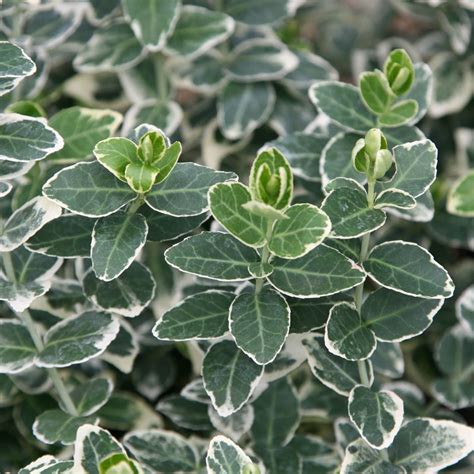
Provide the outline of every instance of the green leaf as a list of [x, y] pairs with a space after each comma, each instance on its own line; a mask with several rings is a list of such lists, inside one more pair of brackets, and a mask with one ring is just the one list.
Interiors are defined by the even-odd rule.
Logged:
[[281, 79], [288, 73], [295, 69], [298, 63], [298, 59], [283, 43], [270, 39], [261, 38], [259, 39], [250, 39], [242, 42], [232, 51], [232, 59], [227, 65], [227, 72], [231, 79], [241, 82], [254, 82]]
[[31, 251], [50, 256], [72, 258], [90, 256], [91, 238], [95, 220], [90, 218], [72, 214], [61, 216], [48, 223], [39, 230], [34, 236], [30, 238], [26, 244], [27, 248]]
[[100, 164], [122, 181], [125, 181], [125, 172], [128, 165], [132, 163], [140, 164], [137, 154], [138, 153], [138, 149], [137, 145], [127, 138], [117, 137], [110, 138], [107, 138], [97, 143], [93, 150], [94, 155]]
[[438, 471], [457, 462], [472, 451], [472, 442], [474, 435], [474, 429], [465, 425], [446, 420], [436, 420], [428, 418], [420, 418], [408, 422], [401, 428], [393, 443], [388, 450], [390, 461], [411, 473], [433, 471]]
[[362, 385], [358, 385], [352, 389], [349, 398], [349, 403], [348, 408], [350, 419], [355, 425], [363, 439], [372, 447], [376, 449], [384, 449], [391, 445], [395, 437], [401, 426], [403, 419], [403, 402], [401, 398], [393, 392], [389, 391], [374, 391]]
[[220, 416], [225, 417], [229, 416], [238, 411], [249, 399], [259, 382], [263, 373], [263, 367], [256, 364], [235, 345], [234, 342], [226, 340], [215, 344], [209, 349], [204, 358], [202, 369], [203, 380], [205, 389], [211, 399], [213, 405]]
[[102, 280], [106, 281], [110, 281], [121, 275], [132, 263], [145, 243], [148, 230], [146, 219], [140, 214], [131, 214], [120, 211], [115, 214], [98, 219], [95, 224], [92, 235], [91, 253], [92, 267], [97, 277]]
[[432, 255], [422, 247], [414, 243], [398, 241], [380, 243], [373, 248], [363, 266], [373, 280], [382, 286], [404, 294], [424, 298], [433, 299], [448, 298], [452, 296], [454, 289], [454, 284], [445, 269], [433, 259]]
[[25, 77], [30, 76], [36, 72], [36, 65], [26, 53], [19, 47], [7, 41], [0, 41], [0, 55], [1, 59], [0, 66], [0, 97], [8, 93], [16, 87]]
[[384, 64], [384, 72], [392, 90], [397, 95], [402, 95], [408, 92], [412, 86], [415, 76], [413, 64], [409, 55], [404, 49], [396, 49], [391, 51]]
[[244, 473], [246, 468], [250, 469], [253, 465], [252, 461], [239, 446], [229, 439], [221, 435], [217, 435], [211, 440], [207, 454], [206, 459], [207, 472], [210, 474], [218, 474], [222, 473], [233, 474], [237, 474]]
[[190, 430], [197, 431], [208, 431], [212, 430], [212, 425], [209, 420], [208, 411], [208, 405], [204, 403], [188, 399], [178, 395], [171, 395], [161, 399], [156, 407], [158, 411], [171, 419], [173, 423], [180, 427]]
[[213, 232], [203, 232], [203, 233], [189, 237], [165, 251], [165, 258], [168, 264], [182, 271], [207, 278], [225, 281], [237, 281], [248, 280], [252, 278], [248, 270], [248, 265], [258, 260], [258, 255], [254, 250], [245, 246], [228, 234]]
[[474, 217], [474, 171], [470, 171], [464, 176], [459, 179], [450, 190], [447, 202], [447, 209], [449, 213], [463, 217]]
[[259, 262], [255, 262], [257, 263], [250, 264], [248, 268], [249, 272], [253, 277], [258, 278], [263, 278], [269, 276], [273, 271], [273, 267], [271, 264], [267, 263]]
[[252, 197], [247, 187], [240, 183], [233, 182], [229, 183], [219, 183], [213, 186], [209, 191], [208, 197], [211, 213], [218, 222], [235, 237], [246, 245], [256, 248], [262, 247], [266, 242], [266, 220], [261, 216], [249, 211], [244, 205], [251, 201]]
[[111, 364], [123, 373], [127, 374], [131, 372], [136, 358], [139, 352], [139, 346], [138, 335], [134, 330], [125, 320], [121, 320], [119, 332], [116, 337], [107, 348], [100, 358]]
[[344, 187], [333, 190], [325, 199], [322, 204], [322, 210], [328, 215], [332, 225], [332, 236], [335, 238], [353, 238], [360, 237], [379, 228], [385, 223], [386, 215], [382, 210], [369, 207], [366, 192], [361, 189], [356, 189]]
[[0, 197], [3, 197], [9, 194], [11, 191], [13, 187], [10, 183], [2, 181], [0, 181]]
[[73, 466], [73, 461], [59, 461], [51, 455], [45, 455], [35, 461], [34, 461], [18, 471], [18, 474], [49, 474], [53, 471], [55, 474], [59, 474], [63, 473], [66, 474], [70, 472]]
[[115, 338], [119, 330], [119, 323], [114, 317], [108, 314], [90, 311], [66, 319], [56, 324], [47, 331], [44, 338], [45, 347], [38, 356], [36, 360], [36, 365], [40, 367], [65, 367], [87, 361], [103, 353], [112, 340]]
[[284, 298], [276, 291], [264, 286], [258, 293], [253, 287], [246, 291], [242, 291], [232, 303], [229, 316], [230, 320], [229, 326], [232, 335], [238, 347], [243, 351], [257, 364], [264, 365], [272, 362], [280, 351], [288, 334], [290, 322], [290, 310]]
[[256, 414], [254, 422], [251, 429], [251, 436], [255, 444], [265, 445], [269, 447], [278, 447], [289, 442], [293, 436], [300, 422], [299, 407], [299, 403], [296, 392], [290, 381], [286, 378], [282, 378], [268, 385], [268, 387], [258, 398], [254, 403], [254, 407]]
[[298, 474], [303, 474], [303, 461], [296, 451], [291, 446], [275, 447], [269, 447], [265, 445], [255, 445], [255, 453], [262, 459], [267, 470], [266, 472], [270, 472], [276, 474], [283, 474], [287, 473]]
[[383, 191], [377, 195], [375, 202], [375, 207], [380, 209], [388, 207], [394, 208], [405, 209], [413, 209], [416, 205], [416, 201], [408, 192], [397, 189], [390, 189], [390, 188]]
[[136, 65], [146, 56], [146, 50], [135, 37], [132, 31], [128, 25], [124, 20], [118, 20], [96, 30], [83, 49], [74, 59], [73, 64], [78, 71], [88, 73], [94, 73], [112, 71], [123, 71]]
[[130, 24], [135, 35], [146, 48], [153, 52], [159, 51], [165, 44], [167, 38], [173, 30], [177, 22], [180, 11], [180, 0], [162, 0], [159, 6], [151, 0], [122, 0], [125, 17]]
[[14, 113], [4, 114], [0, 114], [0, 159], [8, 161], [28, 163], [38, 161], [59, 150], [63, 147], [64, 143], [62, 137], [54, 130], [45, 124], [44, 120]]
[[223, 336], [228, 330], [228, 318], [230, 306], [235, 297], [234, 293], [226, 291], [216, 290], [209, 290], [189, 296], [172, 308], [164, 313], [160, 320], [156, 323], [153, 329], [153, 335], [159, 339], [175, 341], [198, 339], [208, 339]]
[[180, 435], [169, 431], [155, 429], [147, 430], [133, 431], [125, 435], [123, 443], [137, 460], [153, 472], [175, 472], [179, 471], [186, 472], [195, 471], [198, 464], [198, 455], [195, 448], [187, 439]]
[[370, 359], [373, 366], [374, 371], [387, 377], [394, 379], [402, 377], [405, 370], [405, 366], [403, 354], [399, 343], [395, 342], [385, 342], [378, 340], [377, 343], [377, 347]]
[[320, 81], [312, 86], [309, 91], [309, 96], [314, 105], [323, 113], [327, 115], [331, 120], [345, 129], [356, 132], [365, 133], [367, 130], [376, 126], [375, 117], [366, 108], [360, 97], [358, 88], [349, 84], [332, 81]]
[[155, 168], [149, 165], [143, 163], [139, 164], [131, 163], [126, 168], [125, 174], [125, 178], [129, 186], [136, 192], [140, 194], [144, 194], [150, 191], [158, 175], [159, 171]]
[[366, 274], [356, 265], [337, 251], [323, 244], [298, 259], [287, 259], [275, 258], [272, 262], [275, 271], [267, 278], [273, 286], [283, 293], [294, 297], [306, 298], [328, 296], [351, 288], [363, 282]]
[[43, 194], [50, 199], [74, 213], [89, 217], [99, 217], [106, 216], [115, 212], [133, 200], [137, 195], [126, 185], [112, 175], [96, 161], [88, 163], [80, 163], [64, 168], [47, 181], [43, 187]]
[[411, 122], [411, 121], [416, 115], [418, 111], [418, 103], [412, 99], [408, 99], [397, 102], [391, 109], [381, 115], [378, 120], [379, 125], [383, 127], [397, 127]]
[[210, 404], [208, 411], [209, 417], [212, 424], [216, 430], [235, 441], [238, 442], [243, 435], [249, 431], [254, 419], [254, 412], [252, 404], [246, 404], [238, 411], [227, 417], [221, 417], [214, 408]]
[[19, 322], [15, 320], [2, 319], [0, 322], [0, 373], [4, 374], [6, 373], [11, 374], [23, 371], [27, 368], [32, 366], [37, 352], [27, 328]]
[[359, 85], [361, 96], [365, 104], [370, 111], [376, 114], [384, 114], [391, 105], [393, 99], [393, 95], [389, 85], [388, 81], [384, 75], [380, 70], [374, 70], [374, 71], [362, 73], [359, 79]]
[[36, 197], [27, 202], [13, 213], [4, 224], [2, 232], [0, 236], [0, 251], [5, 252], [10, 252], [24, 243], [41, 229], [44, 225], [60, 216], [61, 212], [61, 208], [50, 200], [44, 197]]
[[[107, 402], [111, 395], [113, 390], [113, 384], [111, 380], [106, 378], [94, 378], [80, 385], [71, 391], [70, 395], [79, 416], [86, 416], [91, 415], [100, 409]], [[66, 411], [66, 406], [65, 408], [60, 401], [60, 408], [64, 411]]]
[[465, 329], [467, 329], [470, 333], [474, 333], [474, 285], [471, 285], [463, 291], [456, 302], [456, 315], [458, 320]]
[[70, 445], [74, 443], [77, 431], [83, 424], [95, 424], [98, 420], [95, 416], [83, 417], [79, 417], [71, 415], [57, 409], [44, 411], [35, 421], [33, 425], [33, 432], [36, 438], [47, 444], [54, 444], [58, 442], [64, 445]]
[[271, 252], [279, 257], [286, 258], [297, 258], [306, 254], [315, 248], [326, 238], [330, 231], [331, 227], [331, 222], [327, 214], [315, 206], [310, 204], [295, 204], [287, 209], [284, 214], [288, 219], [277, 221], [273, 230], [271, 239], [268, 246]]
[[353, 305], [343, 302], [336, 305], [331, 309], [325, 332], [325, 344], [328, 350], [333, 354], [351, 361], [366, 359], [370, 357], [376, 348], [376, 341], [373, 332], [365, 326], [364, 322], [356, 310]]
[[155, 289], [155, 282], [151, 273], [145, 266], [138, 262], [133, 262], [121, 275], [111, 281], [104, 281], [96, 278], [93, 272], [89, 271], [85, 276], [83, 282], [84, 293], [97, 307], [107, 312], [119, 314], [126, 317], [136, 317], [145, 309], [154, 297]]
[[154, 186], [145, 199], [148, 205], [155, 210], [166, 214], [181, 217], [198, 215], [206, 212], [208, 208], [207, 193], [210, 187], [214, 184], [236, 179], [234, 173], [216, 171], [206, 167], [192, 163], [178, 163], [173, 171], [165, 181]]
[[275, 91], [272, 85], [268, 82], [246, 83], [242, 83], [230, 81], [226, 85], [218, 97], [218, 113], [217, 118], [220, 129], [225, 137], [230, 140], [236, 140], [249, 135], [268, 120], [273, 110], [276, 98]]
[[246, 0], [224, 0], [223, 5], [223, 10], [230, 15], [237, 21], [243, 23], [256, 26], [276, 23], [294, 14], [297, 7], [287, 0], [269, 0], [257, 3]]
[[186, 5], [181, 8], [178, 20], [174, 31], [167, 40], [165, 49], [167, 53], [192, 59], [206, 52], [227, 39], [234, 32], [235, 23], [233, 19], [224, 13], [193, 5]]
[[64, 141], [64, 147], [50, 158], [61, 163], [73, 163], [91, 158], [95, 144], [115, 134], [122, 120], [122, 114], [108, 109], [103, 110], [74, 106], [60, 111], [53, 115], [49, 121], [49, 125], [61, 135]]

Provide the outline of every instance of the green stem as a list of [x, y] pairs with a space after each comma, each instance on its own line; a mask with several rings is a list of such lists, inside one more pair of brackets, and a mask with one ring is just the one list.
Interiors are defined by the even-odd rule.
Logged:
[[156, 53], [153, 57], [154, 73], [155, 73], [156, 85], [159, 97], [162, 100], [166, 100], [168, 96], [168, 87], [164, 64], [165, 60], [164, 56], [160, 53]]
[[368, 373], [366, 364], [364, 360], [358, 360], [357, 363], [358, 367], [359, 375], [362, 385], [366, 386], [366, 387], [370, 386], [370, 381]]
[[143, 194], [139, 194], [135, 200], [130, 204], [128, 209], [127, 210], [127, 214], [133, 214], [143, 205], [145, 198]]
[[[274, 220], [270, 219], [267, 221], [266, 238], [266, 243], [262, 250], [261, 263], [264, 264], [268, 263], [270, 258], [270, 252], [268, 247], [268, 243], [269, 243], [272, 235], [273, 229]], [[256, 283], [256, 294], [260, 293], [264, 283], [265, 277], [261, 278], [257, 278]]]

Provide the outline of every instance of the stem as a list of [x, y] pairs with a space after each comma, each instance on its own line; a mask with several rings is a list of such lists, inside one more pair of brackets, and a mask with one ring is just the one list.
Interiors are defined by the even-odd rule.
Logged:
[[[264, 264], [269, 262], [270, 256], [270, 250], [269, 252], [268, 244], [270, 241], [273, 229], [274, 220], [270, 219], [267, 222], [266, 239], [266, 243], [262, 250], [261, 263]], [[256, 294], [260, 293], [264, 283], [265, 277], [257, 278], [256, 283]]]
[[135, 200], [133, 201], [132, 202], [127, 210], [127, 214], [134, 214], [143, 204], [145, 199], [143, 194], [139, 194]]
[[370, 385], [370, 380], [368, 374], [366, 365], [364, 360], [358, 360], [357, 363], [361, 382], [364, 386], [369, 387]]
[[160, 53], [158, 53], [153, 56], [154, 72], [156, 81], [156, 85], [159, 97], [162, 100], [166, 100], [168, 95], [168, 87], [167, 80], [165, 72], [164, 63], [164, 56]]

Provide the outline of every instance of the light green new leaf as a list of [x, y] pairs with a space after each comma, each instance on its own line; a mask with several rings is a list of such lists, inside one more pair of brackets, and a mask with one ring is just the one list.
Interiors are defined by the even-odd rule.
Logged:
[[366, 275], [356, 264], [334, 249], [322, 244], [304, 256], [296, 259], [286, 259], [276, 258], [271, 262], [275, 269], [268, 279], [272, 285], [285, 294], [301, 298], [313, 298], [331, 295], [351, 288], [363, 282]]
[[277, 221], [273, 229], [272, 236], [268, 246], [271, 252], [279, 257], [292, 259], [300, 257], [308, 253], [320, 244], [329, 234], [331, 227], [331, 222], [327, 214], [315, 206], [310, 204], [296, 204], [287, 208], [284, 214], [287, 219]]
[[122, 120], [122, 115], [112, 110], [91, 109], [89, 108], [74, 106], [60, 111], [53, 115], [49, 121], [49, 125], [61, 135], [64, 141], [64, 147], [59, 151], [54, 154], [51, 158], [60, 163], [73, 163], [91, 158], [95, 144], [102, 140], [106, 139], [115, 133]]
[[34, 198], [26, 203], [12, 214], [4, 224], [2, 233], [0, 236], [0, 251], [4, 252], [11, 251], [20, 246], [41, 229], [44, 225], [60, 216], [61, 212], [61, 207], [48, 199], [40, 196]]
[[359, 86], [362, 99], [369, 110], [376, 114], [384, 114], [389, 108], [394, 97], [387, 80], [384, 74], [379, 70], [375, 70], [370, 72], [364, 72], [359, 79]]
[[150, 191], [159, 173], [157, 169], [149, 165], [145, 164], [138, 164], [132, 163], [127, 166], [125, 173], [125, 177], [128, 184], [134, 191], [140, 194], [144, 194]]
[[378, 122], [381, 127], [398, 127], [406, 124], [411, 122], [416, 115], [418, 111], [418, 104], [414, 99], [409, 99], [400, 101], [393, 105], [391, 109], [383, 114], [379, 116]]
[[[433, 70], [428, 64], [422, 63], [418, 63], [414, 65], [415, 80], [410, 91], [402, 97], [406, 99], [416, 100], [418, 106], [418, 110], [415, 116], [409, 121], [409, 125], [413, 125], [420, 121], [425, 115], [429, 107], [431, 116], [435, 117], [435, 109], [436, 105], [433, 97], [433, 87], [438, 88], [440, 85], [438, 79], [434, 85]], [[457, 69], [455, 65], [453, 69]]]
[[16, 87], [25, 77], [30, 76], [36, 71], [36, 65], [21, 48], [7, 41], [0, 41], [0, 96], [5, 95]]
[[402, 424], [404, 412], [402, 399], [392, 391], [374, 391], [362, 385], [359, 385], [353, 388], [349, 396], [349, 403], [348, 408], [350, 419], [355, 425], [363, 439], [372, 447], [376, 449], [383, 449], [388, 447], [393, 441]]
[[288, 0], [268, 0], [264, 2], [260, 2], [256, 3], [248, 0], [223, 0], [223, 10], [230, 15], [237, 21], [243, 23], [256, 26], [276, 23], [294, 14], [298, 5]]
[[344, 239], [360, 237], [379, 228], [385, 223], [386, 215], [383, 210], [368, 207], [367, 194], [361, 189], [342, 187], [333, 190], [325, 199], [322, 204], [322, 210], [328, 215], [332, 225], [332, 237], [337, 238]]
[[128, 185], [119, 180], [97, 162], [86, 163], [82, 162], [62, 169], [46, 182], [42, 189], [44, 195], [72, 212], [88, 217], [99, 217], [106, 216], [115, 212], [136, 198], [136, 193], [131, 190]]
[[164, 313], [160, 320], [156, 323], [153, 329], [153, 335], [161, 340], [179, 341], [197, 339], [209, 339], [223, 336], [228, 330], [228, 320], [230, 305], [235, 298], [235, 294], [231, 292], [218, 290], [210, 290], [204, 292], [195, 294], [188, 297], [172, 308]]
[[207, 454], [206, 459], [207, 472], [210, 474], [220, 474], [225, 472], [227, 474], [240, 474], [245, 473], [245, 469], [251, 469], [253, 465], [252, 461], [239, 446], [229, 439], [222, 435], [218, 435], [211, 440]]
[[416, 206], [416, 202], [414, 198], [408, 192], [397, 189], [390, 189], [390, 188], [381, 192], [376, 198], [375, 203], [375, 207], [381, 209], [387, 207], [402, 209], [411, 209]]
[[376, 126], [375, 118], [373, 114], [368, 111], [361, 99], [358, 88], [352, 85], [333, 81], [320, 81], [312, 86], [309, 91], [309, 96], [311, 100], [318, 109], [332, 120], [342, 127], [350, 131], [354, 131], [364, 133], [369, 129]]
[[383, 242], [373, 248], [363, 266], [372, 279], [382, 286], [404, 294], [422, 298], [435, 299], [448, 298], [452, 296], [454, 289], [454, 285], [447, 271], [435, 261], [431, 254], [422, 247], [414, 243], [399, 241]]
[[43, 122], [44, 120], [14, 113], [4, 114], [0, 113], [0, 160], [29, 163], [41, 160], [62, 148], [64, 144], [62, 137], [54, 130]]
[[94, 272], [99, 279], [106, 281], [110, 281], [121, 275], [132, 263], [145, 243], [148, 230], [146, 219], [140, 214], [131, 214], [120, 211], [117, 213], [98, 219], [94, 227], [92, 235], [91, 255], [92, 265]]
[[[104, 405], [108, 402], [113, 390], [113, 384], [111, 380], [106, 378], [94, 378], [74, 388], [70, 393], [71, 398], [80, 416], [86, 416], [91, 415], [100, 409]], [[65, 406], [60, 401], [60, 407], [63, 411], [67, 411]]]
[[463, 327], [467, 329], [470, 333], [474, 333], [474, 284], [465, 289], [456, 302], [456, 315], [459, 321]]
[[474, 171], [471, 171], [459, 179], [450, 190], [447, 202], [447, 209], [449, 213], [463, 217], [474, 217]]
[[205, 232], [189, 237], [165, 251], [165, 258], [168, 264], [182, 271], [207, 278], [225, 281], [235, 281], [248, 280], [252, 278], [247, 267], [258, 260], [258, 254], [252, 249], [245, 246], [229, 234], [214, 232]]
[[263, 367], [256, 364], [235, 345], [233, 341], [226, 340], [215, 344], [208, 350], [203, 361], [202, 372], [203, 380], [205, 389], [211, 399], [213, 405], [220, 416], [225, 417], [229, 416], [238, 411], [249, 399], [258, 384], [263, 373]]
[[245, 244], [255, 248], [262, 247], [266, 242], [266, 220], [261, 216], [249, 211], [244, 205], [251, 201], [252, 197], [247, 187], [240, 183], [233, 182], [229, 183], [219, 183], [210, 188], [208, 195], [209, 206], [212, 214], [217, 221], [236, 238]]
[[0, 322], [0, 373], [5, 374], [11, 374], [23, 371], [27, 368], [32, 366], [37, 352], [27, 328], [19, 322], [15, 320], [2, 319]]
[[267, 121], [273, 110], [276, 98], [275, 90], [271, 84], [267, 82], [243, 83], [229, 81], [219, 95], [217, 105], [218, 110], [217, 117], [220, 129], [225, 137], [230, 140], [237, 140], [249, 135], [256, 129]]
[[79, 72], [94, 73], [112, 71], [123, 71], [136, 65], [146, 56], [146, 50], [135, 37], [133, 32], [124, 20], [119, 20], [97, 29], [84, 48], [74, 59], [73, 64]]
[[259, 292], [252, 288], [242, 291], [233, 302], [230, 309], [230, 320], [229, 325], [231, 333], [238, 347], [248, 355], [252, 360], [261, 365], [265, 365], [273, 361], [281, 349], [289, 332], [290, 320], [290, 309], [284, 298], [276, 291], [264, 286]]
[[109, 314], [90, 311], [66, 319], [56, 324], [47, 331], [44, 338], [45, 346], [36, 359], [35, 364], [40, 367], [65, 367], [87, 361], [103, 353], [107, 347], [116, 336], [119, 330], [119, 324], [117, 320]]
[[360, 360], [369, 358], [376, 348], [376, 341], [373, 332], [367, 328], [356, 309], [348, 303], [343, 302], [336, 305], [331, 309], [327, 323], [325, 333], [325, 344], [327, 348], [331, 353], [349, 360]]
[[174, 169], [165, 181], [154, 186], [145, 199], [147, 204], [153, 209], [162, 213], [179, 217], [193, 216], [201, 214], [207, 211], [208, 207], [207, 193], [210, 187], [215, 184], [227, 181], [233, 181], [237, 178], [234, 173], [216, 171], [210, 168], [192, 163], [178, 163]]
[[174, 31], [167, 40], [165, 49], [167, 53], [192, 59], [204, 53], [214, 47], [228, 38], [234, 30], [235, 24], [234, 20], [224, 13], [217, 11], [213, 11], [203, 7], [192, 5], [187, 5], [182, 7]]
[[118, 137], [112, 137], [101, 141], [96, 144], [93, 150], [94, 155], [98, 161], [103, 166], [118, 178], [123, 181], [125, 181], [125, 173], [127, 166], [131, 163], [141, 164], [137, 156], [138, 148], [134, 142], [126, 138]]
[[181, 0], [161, 0], [159, 4], [152, 0], [122, 0], [122, 4], [124, 9], [125, 17], [130, 24], [136, 36], [147, 49], [153, 52], [159, 51], [166, 44], [166, 39], [174, 29], [180, 13]]
[[104, 281], [96, 278], [93, 272], [89, 271], [85, 276], [83, 282], [84, 293], [96, 306], [110, 313], [116, 313], [126, 317], [133, 317], [138, 316], [151, 301], [153, 299], [155, 291], [155, 282], [151, 273], [145, 266], [138, 262], [133, 262], [121, 275], [111, 281]]
[[195, 472], [198, 464], [198, 454], [195, 448], [187, 439], [180, 435], [170, 431], [155, 429], [149, 430], [133, 431], [126, 434], [123, 441], [128, 450], [137, 458], [140, 463], [147, 467], [153, 472]]
[[250, 39], [242, 42], [232, 51], [232, 59], [227, 65], [227, 73], [231, 79], [241, 82], [254, 82], [270, 80], [277, 80], [282, 78], [288, 73], [294, 70], [298, 64], [298, 59], [284, 44], [274, 40], [262, 38], [263, 39]]

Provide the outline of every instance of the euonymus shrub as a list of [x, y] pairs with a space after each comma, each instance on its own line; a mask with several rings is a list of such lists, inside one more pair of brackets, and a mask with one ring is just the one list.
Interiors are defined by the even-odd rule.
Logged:
[[[116, 137], [121, 117], [118, 112], [72, 107], [47, 118], [43, 110], [31, 103], [15, 104], [0, 115], [1, 191], [5, 197], [14, 191], [0, 239], [3, 263], [0, 284], [0, 300], [6, 303], [0, 325], [0, 360], [2, 401], [24, 392], [28, 403], [17, 411], [17, 421], [47, 454], [21, 469], [20, 473], [110, 473], [189, 472], [231, 473], [380, 472], [433, 472], [458, 462], [473, 450], [474, 434], [459, 416], [436, 406], [426, 412], [423, 393], [410, 382], [394, 381], [404, 373], [400, 343], [423, 333], [454, 289], [450, 275], [421, 244], [390, 237], [383, 229], [390, 214], [408, 221], [430, 220], [430, 187], [436, 176], [437, 148], [415, 125], [427, 111], [430, 80], [429, 67], [413, 63], [404, 50], [391, 51], [382, 69], [361, 74], [358, 87], [334, 81], [320, 81], [310, 87], [310, 99], [330, 122], [331, 136], [293, 135], [270, 142], [255, 156], [246, 185], [233, 173], [181, 161], [182, 145], [151, 124], [137, 122]], [[431, 396], [453, 410], [472, 405], [473, 304], [471, 286], [457, 299], [456, 312], [459, 322], [442, 337], [435, 356], [439, 371], [430, 388]], [[180, 393], [161, 397], [155, 409], [171, 421], [166, 424], [143, 400], [113, 387], [120, 379], [111, 368], [132, 376], [149, 399], [154, 400], [168, 389], [166, 367], [133, 365], [140, 347], [169, 348], [174, 341], [200, 376], [186, 379]], [[151, 310], [157, 291], [153, 243], [172, 240], [163, 257], [169, 266], [196, 277], [180, 284], [184, 298], [171, 306], [155, 321]], [[35, 64], [18, 46], [2, 41], [0, 88], [5, 95], [35, 71]], [[452, 188], [447, 209], [459, 215], [472, 215], [470, 174]], [[319, 163], [298, 156], [297, 149], [307, 143], [322, 148]], [[245, 114], [226, 128], [229, 139], [241, 135], [243, 124], [256, 122]], [[314, 427], [314, 416], [337, 418], [330, 434]], [[99, 60], [86, 51], [76, 60], [83, 68]], [[42, 185], [38, 193], [21, 184], [26, 174]], [[153, 49], [140, 22], [132, 23], [139, 39]], [[244, 60], [238, 60], [227, 74], [239, 77]], [[112, 25], [118, 38], [129, 33], [121, 22]], [[133, 2], [125, 2], [125, 16], [137, 15]], [[207, 231], [196, 231], [210, 215], [215, 219]], [[189, 43], [169, 40], [168, 49], [189, 47]], [[70, 128], [92, 130], [83, 141]], [[239, 52], [254, 60], [248, 46], [241, 44]], [[96, 36], [96, 53], [109, 42]], [[187, 6], [193, 16], [201, 8]]]

